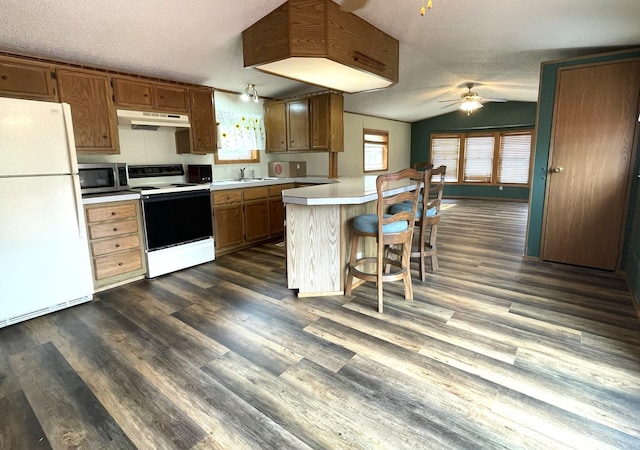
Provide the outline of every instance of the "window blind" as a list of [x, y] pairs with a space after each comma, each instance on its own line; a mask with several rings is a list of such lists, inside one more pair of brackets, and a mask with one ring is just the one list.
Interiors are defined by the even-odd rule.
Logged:
[[470, 136], [465, 139], [465, 151], [464, 182], [479, 182], [484, 183], [491, 182], [493, 166], [494, 142], [494, 136]]
[[438, 167], [442, 165], [446, 166], [445, 182], [458, 182], [458, 164], [460, 153], [460, 138], [458, 135], [453, 136], [432, 137], [432, 163], [434, 167]]
[[529, 170], [532, 138], [530, 133], [524, 134], [507, 134], [502, 136], [499, 151], [498, 183], [528, 184]]
[[378, 171], [387, 169], [388, 134], [385, 132], [364, 131], [364, 171]]

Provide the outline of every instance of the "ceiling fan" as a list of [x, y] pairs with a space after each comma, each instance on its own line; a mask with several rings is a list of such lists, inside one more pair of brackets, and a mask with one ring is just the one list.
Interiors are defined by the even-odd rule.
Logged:
[[507, 102], [507, 99], [493, 98], [484, 98], [471, 90], [476, 85], [473, 83], [468, 83], [466, 84], [468, 91], [461, 95], [459, 100], [442, 100], [438, 102], [450, 103], [449, 105], [445, 105], [443, 108], [449, 107], [455, 104], [460, 104], [460, 109], [467, 112], [468, 116], [474, 111], [484, 106], [483, 103], [492, 102]]

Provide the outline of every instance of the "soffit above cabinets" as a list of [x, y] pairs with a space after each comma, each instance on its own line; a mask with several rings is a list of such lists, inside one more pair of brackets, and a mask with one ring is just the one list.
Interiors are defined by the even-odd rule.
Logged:
[[386, 88], [398, 83], [399, 41], [354, 14], [341, 11], [339, 5], [330, 0], [289, 0], [242, 32], [244, 65], [279, 76], [348, 93], [362, 92]]

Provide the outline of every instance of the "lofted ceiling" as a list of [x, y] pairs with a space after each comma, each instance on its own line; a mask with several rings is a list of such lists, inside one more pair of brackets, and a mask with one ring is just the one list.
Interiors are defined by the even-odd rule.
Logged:
[[[439, 100], [458, 99], [467, 82], [478, 83], [474, 90], [483, 97], [535, 102], [538, 94], [539, 71], [541, 62], [640, 45], [640, 0], [548, 0], [526, 1], [502, 0], [433, 0], [433, 8], [420, 17], [421, 0], [371, 0], [356, 14], [400, 41], [399, 84], [381, 91], [345, 95], [345, 111], [411, 122], [453, 111], [455, 107], [443, 109]], [[279, 98], [317, 91], [323, 89], [243, 67], [241, 32], [281, 4], [283, 0], [193, 0], [186, 2], [171, 0], [57, 0], [2, 0], [0, 19], [0, 51], [28, 54], [58, 60], [110, 68], [143, 75], [207, 85], [239, 93], [247, 83], [254, 83], [261, 96]]]

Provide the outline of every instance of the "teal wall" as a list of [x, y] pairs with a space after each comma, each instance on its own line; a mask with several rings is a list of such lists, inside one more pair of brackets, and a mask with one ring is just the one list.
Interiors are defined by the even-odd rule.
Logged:
[[[445, 114], [413, 123], [411, 127], [411, 164], [421, 161], [428, 161], [430, 157], [430, 139], [432, 133], [455, 132], [468, 132], [488, 130], [496, 131], [505, 130], [530, 129], [534, 127], [536, 111], [536, 103], [528, 102], [508, 102], [506, 103], [488, 103], [481, 109], [468, 116], [465, 112], [458, 110]], [[529, 196], [529, 187], [522, 187], [504, 186], [502, 191], [498, 186], [454, 185], [445, 185], [444, 196], [454, 197], [500, 198], [522, 200], [527, 200]]]
[[[542, 227], [547, 173], [553, 117], [553, 108], [557, 78], [557, 71], [561, 67], [605, 61], [621, 60], [640, 56], [640, 50], [637, 49], [629, 52], [585, 57], [568, 61], [542, 64], [539, 107], [536, 136], [536, 144], [531, 191], [528, 231], [525, 254], [534, 257], [539, 257], [541, 252]], [[632, 193], [625, 236], [625, 248], [629, 245], [638, 247], [640, 256], [640, 235], [637, 231], [632, 234], [631, 229], [636, 207], [637, 178], [633, 177]], [[638, 162], [636, 161], [636, 173], [638, 173]], [[626, 255], [622, 255], [623, 265]]]

